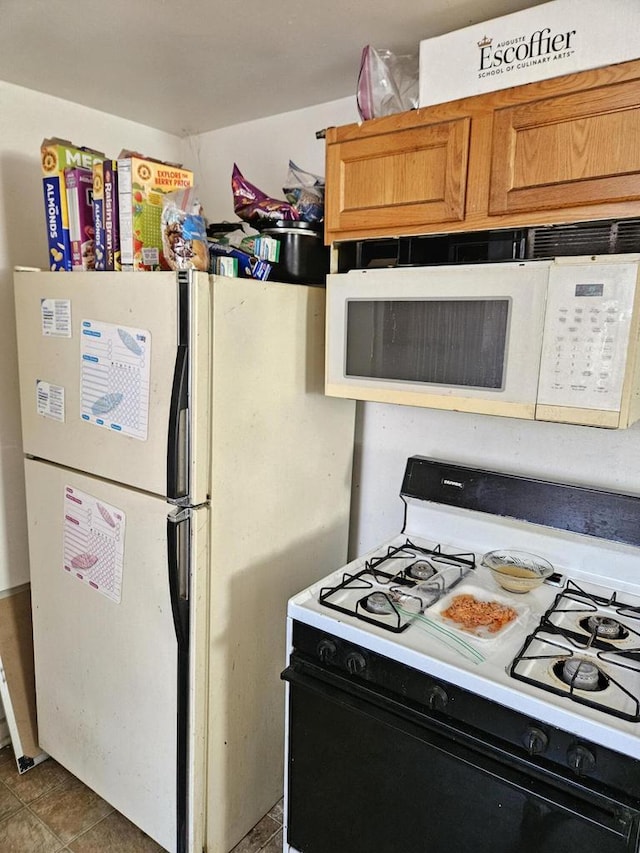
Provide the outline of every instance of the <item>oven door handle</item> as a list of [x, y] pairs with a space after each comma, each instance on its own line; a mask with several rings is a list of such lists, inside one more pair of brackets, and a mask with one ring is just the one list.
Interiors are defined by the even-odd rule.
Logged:
[[[520, 790], [561, 807], [626, 840], [627, 844], [632, 840], [636, 844], [640, 835], [640, 812], [624, 803], [584, 787], [579, 780], [573, 780], [546, 768], [542, 768], [495, 743], [490, 745], [469, 732], [450, 723], [445, 718], [437, 719], [360, 683], [355, 683], [339, 674], [322, 669], [307, 661], [297, 659], [282, 673], [281, 678], [291, 685], [317, 694], [357, 713], [363, 714], [429, 744], [456, 759], [464, 762]], [[625, 846], [625, 850], [636, 850], [635, 846]]]

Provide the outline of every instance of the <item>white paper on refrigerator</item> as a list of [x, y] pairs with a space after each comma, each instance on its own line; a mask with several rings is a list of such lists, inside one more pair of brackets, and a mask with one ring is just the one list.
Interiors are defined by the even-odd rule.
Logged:
[[36, 385], [36, 405], [38, 414], [64, 423], [65, 417], [65, 388], [42, 380], [37, 380]]
[[41, 321], [42, 335], [46, 337], [72, 337], [71, 320], [71, 304], [70, 300], [63, 299], [43, 298], [40, 303], [41, 309]]
[[142, 440], [147, 440], [149, 415], [150, 359], [151, 336], [148, 330], [125, 327], [93, 320], [83, 320], [81, 338], [81, 418], [89, 423]]
[[120, 603], [121, 597], [124, 551], [125, 515], [123, 511], [71, 486], [66, 486], [64, 497], [64, 562], [63, 567], [65, 571], [115, 602]]

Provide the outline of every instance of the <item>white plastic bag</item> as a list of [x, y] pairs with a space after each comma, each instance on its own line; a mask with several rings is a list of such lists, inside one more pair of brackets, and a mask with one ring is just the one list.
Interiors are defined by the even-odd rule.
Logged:
[[419, 60], [418, 55], [406, 55], [396, 56], [390, 50], [376, 49], [369, 45], [363, 49], [357, 89], [357, 105], [360, 116], [364, 120], [393, 114], [416, 108], [418, 104]]

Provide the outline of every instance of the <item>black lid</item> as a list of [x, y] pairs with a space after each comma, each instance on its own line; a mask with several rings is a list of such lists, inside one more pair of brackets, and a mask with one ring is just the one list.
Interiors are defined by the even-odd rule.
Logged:
[[324, 222], [309, 222], [298, 220], [278, 220], [276, 221], [266, 221], [259, 223], [256, 227], [262, 231], [272, 230], [276, 231], [286, 229], [294, 230], [304, 232], [311, 232], [319, 234], [323, 234]]

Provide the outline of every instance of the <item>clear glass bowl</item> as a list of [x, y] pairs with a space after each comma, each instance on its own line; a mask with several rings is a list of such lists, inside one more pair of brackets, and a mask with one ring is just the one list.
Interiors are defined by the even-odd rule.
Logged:
[[498, 549], [485, 554], [482, 559], [482, 564], [489, 568], [495, 581], [505, 590], [516, 593], [525, 593], [540, 586], [554, 571], [553, 565], [543, 558], [527, 552], [507, 549]]

